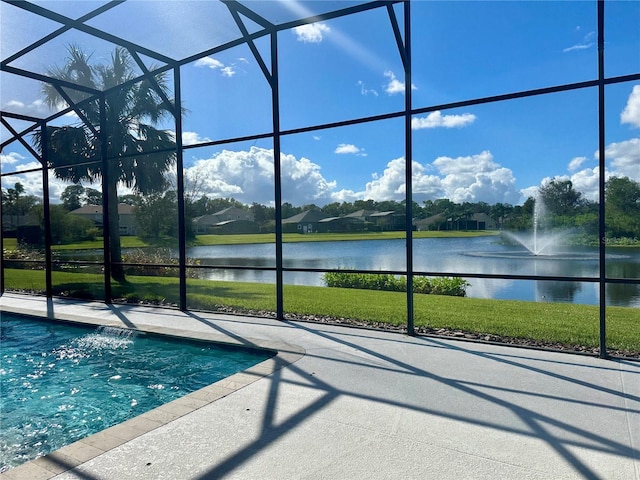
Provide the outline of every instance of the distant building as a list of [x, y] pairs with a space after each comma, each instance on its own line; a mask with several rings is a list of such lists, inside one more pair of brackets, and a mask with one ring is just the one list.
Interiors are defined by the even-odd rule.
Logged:
[[213, 214], [208, 215], [200, 216], [193, 219], [192, 222], [195, 234], [205, 234], [212, 233], [213, 229], [216, 224], [220, 223], [221, 219], [217, 215]]
[[364, 222], [368, 222], [371, 221], [370, 218], [371, 214], [379, 213], [373, 210], [366, 210], [362, 209], [355, 212], [353, 212], [347, 215], [345, 215], [345, 217], [358, 219]]
[[195, 234], [224, 234], [247, 233], [255, 233], [259, 232], [259, 226], [254, 220], [254, 214], [249, 210], [237, 207], [229, 207], [215, 213], [196, 217], [192, 221]]
[[212, 229], [212, 233], [217, 234], [244, 234], [259, 233], [259, 227], [257, 223], [249, 220], [227, 220], [217, 223]]
[[235, 220], [254, 221], [254, 214], [249, 210], [237, 207], [229, 207], [212, 214], [218, 217], [220, 222], [224, 221]]
[[497, 229], [497, 222], [485, 213], [474, 213], [471, 217], [454, 220], [450, 218], [446, 218], [444, 214], [440, 213], [424, 219], [414, 220], [413, 224], [416, 230], [420, 231], [435, 230], [447, 230], [451, 231], [460, 230], [493, 230]]
[[416, 230], [420, 231], [439, 230], [444, 229], [443, 226], [446, 227], [446, 219], [445, 215], [440, 213], [423, 219], [414, 220], [413, 224]]
[[25, 226], [30, 226], [39, 225], [40, 223], [37, 217], [33, 215], [2, 215], [2, 230], [4, 234], [11, 231], [15, 232], [17, 228]]
[[[136, 235], [137, 229], [137, 224], [135, 218], [135, 207], [128, 204], [120, 203], [118, 208], [120, 235]], [[99, 205], [86, 205], [70, 212], [70, 214], [78, 215], [91, 220], [99, 227], [103, 228], [103, 207]]]
[[307, 210], [291, 217], [282, 220], [282, 228], [284, 233], [302, 233], [300, 234], [312, 233], [321, 231], [320, 221], [329, 217], [325, 214], [316, 210]]
[[394, 231], [401, 230], [405, 229], [406, 222], [405, 221], [405, 214], [397, 213], [393, 211], [386, 211], [384, 212], [378, 212], [372, 213], [369, 217], [370, 221], [371, 221], [382, 230], [389, 231]]
[[361, 218], [345, 216], [338, 217], [330, 217], [322, 219], [318, 223], [318, 232], [353, 232], [365, 230], [365, 226], [366, 222]]
[[495, 220], [485, 213], [475, 213], [472, 217], [472, 221], [476, 222], [476, 230], [495, 230], [498, 228], [497, 223]]

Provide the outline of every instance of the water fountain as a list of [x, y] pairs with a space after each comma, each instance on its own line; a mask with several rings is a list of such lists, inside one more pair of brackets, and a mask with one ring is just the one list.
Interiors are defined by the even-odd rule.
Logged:
[[558, 247], [562, 245], [562, 240], [565, 239], [568, 233], [567, 231], [551, 232], [542, 231], [542, 223], [545, 213], [545, 208], [543, 200], [538, 197], [534, 203], [533, 224], [532, 233], [527, 233], [505, 232], [505, 235], [527, 249], [530, 255], [536, 256], [549, 255], [555, 255], [559, 254]]
[[466, 252], [467, 256], [510, 259], [516, 260], [527, 259], [544, 261], [549, 260], [566, 260], [570, 261], [579, 260], [598, 260], [598, 253], [591, 248], [575, 247], [567, 248], [566, 240], [571, 231], [565, 230], [547, 231], [545, 227], [546, 209], [543, 200], [539, 197], [534, 202], [533, 222], [531, 231], [525, 232], [503, 232], [503, 238], [507, 239], [509, 243], [521, 247], [517, 250], [509, 250], [503, 249], [499, 251], [481, 252]]

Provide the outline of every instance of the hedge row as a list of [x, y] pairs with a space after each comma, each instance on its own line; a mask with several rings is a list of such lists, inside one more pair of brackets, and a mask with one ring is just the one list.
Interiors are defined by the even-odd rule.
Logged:
[[[323, 279], [327, 287], [347, 288], [403, 292], [407, 291], [406, 277], [389, 274], [372, 273], [328, 272], [323, 275]], [[413, 293], [455, 296], [465, 297], [466, 293], [466, 288], [471, 285], [464, 279], [457, 277], [436, 277], [432, 278], [420, 276], [413, 277]]]

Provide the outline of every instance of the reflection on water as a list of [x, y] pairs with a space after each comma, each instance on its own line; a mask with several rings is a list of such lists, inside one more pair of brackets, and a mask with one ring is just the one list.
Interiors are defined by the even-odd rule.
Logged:
[[[497, 237], [478, 237], [474, 238], [414, 239], [414, 271], [419, 272], [434, 272], [460, 276], [464, 273], [499, 275], [531, 275], [594, 278], [599, 276], [598, 249], [577, 246], [555, 257], [527, 255], [512, 245], [502, 245]], [[380, 270], [403, 271], [406, 265], [405, 240], [394, 240], [287, 243], [283, 245], [283, 263], [285, 267], [323, 269], [350, 268], [376, 271]], [[580, 281], [540, 281], [472, 278], [467, 293], [469, 297], [597, 304], [599, 300], [599, 287], [597, 283]], [[188, 248], [187, 257], [200, 259], [200, 265], [233, 266], [266, 268], [275, 268], [275, 244], [257, 244], [198, 247]], [[612, 278], [640, 278], [640, 248], [607, 248], [607, 275]], [[276, 280], [274, 270], [244, 270], [212, 269], [203, 271], [203, 278], [219, 280], [272, 283]], [[606, 292], [608, 305], [633, 306], [640, 307], [640, 285], [608, 284]], [[310, 272], [285, 272], [284, 281], [288, 284], [323, 286], [322, 274]]]

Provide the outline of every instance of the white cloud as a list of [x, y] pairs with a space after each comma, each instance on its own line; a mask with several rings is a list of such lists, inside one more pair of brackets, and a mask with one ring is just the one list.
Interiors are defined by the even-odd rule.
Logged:
[[323, 38], [323, 34], [330, 32], [331, 30], [328, 26], [322, 23], [314, 23], [300, 26], [293, 29], [293, 33], [297, 36], [297, 40], [301, 42], [308, 43], [318, 43], [322, 42]]
[[405, 159], [402, 157], [390, 161], [384, 171], [381, 175], [373, 174], [373, 180], [365, 184], [365, 191], [360, 193], [358, 196], [364, 199], [373, 199], [378, 201], [385, 200], [403, 200], [405, 192]]
[[531, 187], [527, 187], [520, 190], [521, 198], [526, 200], [527, 199], [531, 197], [532, 198], [536, 198], [538, 194], [538, 186], [529, 186]]
[[442, 181], [446, 197], [457, 203], [483, 201], [491, 204], [499, 202], [508, 203], [515, 203], [520, 199], [520, 195], [515, 188], [515, 179], [511, 170], [501, 166], [493, 160], [493, 156], [488, 150], [476, 155], [453, 158], [444, 156], [436, 159], [432, 164], [444, 177]]
[[18, 100], [9, 100], [5, 105], [3, 109], [9, 111], [26, 115], [36, 116], [37, 117], [46, 114], [50, 113], [50, 111], [43, 100], [38, 99], [28, 104]]
[[576, 157], [572, 159], [569, 163], [568, 167], [567, 167], [570, 172], [574, 172], [580, 168], [583, 163], [587, 160], [587, 158], [582, 156], [583, 157]]
[[370, 94], [374, 96], [379, 96], [378, 92], [374, 89], [365, 88], [367, 87], [363, 81], [358, 81], [357, 83], [360, 87], [361, 91], [361, 95], [366, 96]]
[[582, 50], [590, 48], [595, 44], [594, 42], [595, 36], [595, 32], [589, 32], [582, 40], [582, 41], [574, 45], [563, 49], [565, 53], [578, 50]]
[[[471, 202], [484, 201], [491, 204], [496, 202], [515, 203], [520, 199], [520, 193], [515, 190], [515, 179], [511, 171], [494, 162], [491, 153], [486, 151], [477, 155], [456, 158], [440, 157], [430, 164], [425, 165], [415, 161], [412, 164], [412, 188], [414, 200], [419, 202], [430, 199], [448, 198], [455, 202]], [[401, 201], [405, 195], [405, 159], [401, 157], [390, 161], [382, 173], [374, 173], [372, 180], [365, 185], [365, 190], [361, 192], [343, 190], [333, 195], [339, 201], [352, 201], [356, 199], [392, 200]]]
[[215, 70], [220, 70], [223, 76], [231, 77], [236, 73], [233, 66], [229, 66], [218, 60], [212, 57], [205, 57], [197, 60], [194, 64], [195, 67], [204, 67], [209, 68]]
[[355, 154], [359, 156], [367, 156], [363, 149], [359, 148], [352, 144], [339, 144], [335, 149], [334, 153], [339, 154]]
[[19, 165], [16, 165], [15, 170], [17, 172], [30, 170], [39, 169], [42, 167], [41, 163], [35, 160], [33, 160], [26, 163], [23, 163]]
[[194, 64], [194, 66], [199, 67], [207, 67], [213, 69], [223, 68], [224, 64], [222, 62], [214, 58], [210, 57], [203, 57], [205, 58], [198, 59]]
[[440, 111], [435, 111], [430, 113], [425, 117], [414, 117], [412, 120], [412, 129], [415, 130], [421, 129], [443, 127], [447, 128], [462, 127], [470, 124], [474, 122], [476, 118], [475, 115], [467, 113], [460, 115], [442, 115]]
[[[626, 176], [636, 181], [640, 181], [640, 137], [624, 141], [610, 144], [605, 148], [605, 157], [610, 163], [611, 167], [608, 172], [612, 175], [621, 176]], [[597, 157], [598, 153], [593, 154]]]
[[573, 174], [569, 179], [572, 183], [575, 190], [581, 192], [583, 197], [584, 198], [591, 201], [598, 201], [599, 197], [599, 168], [596, 167], [591, 169], [584, 169]]
[[[3, 188], [12, 188], [16, 183], [20, 183], [24, 188], [24, 195], [33, 195], [39, 198], [43, 197], [43, 185], [41, 172], [35, 172], [22, 174], [18, 174], [3, 178]], [[60, 203], [60, 196], [65, 188], [71, 184], [55, 177], [54, 175], [49, 175], [48, 184], [49, 182], [49, 194], [51, 203]], [[36, 161], [30, 161], [16, 166], [15, 172], [23, 171], [41, 168], [41, 164]], [[25, 158], [17, 155], [21, 161]], [[3, 163], [6, 156], [2, 155]], [[6, 155], [11, 156], [12, 154]]]
[[9, 165], [13, 165], [22, 161], [26, 158], [16, 152], [11, 152], [7, 154], [0, 154], [0, 164], [3, 168], [1, 169], [3, 170]]
[[[605, 173], [605, 181], [613, 176], [624, 177], [640, 182], [640, 138], [634, 138], [626, 141], [608, 144], [605, 149], [605, 157], [608, 163]], [[570, 175], [554, 177], [559, 180], [570, 180], [575, 190], [581, 192], [584, 198], [593, 201], [599, 201], [599, 166], [577, 170], [582, 164], [583, 157], [578, 157], [569, 164], [576, 162], [576, 170]], [[537, 192], [538, 186], [532, 186], [522, 190], [523, 197], [534, 196]], [[550, 176], [541, 180], [540, 185], [544, 185], [550, 181]], [[599, 155], [596, 150], [593, 158], [598, 159]]]
[[207, 137], [201, 137], [197, 132], [183, 131], [182, 135], [182, 139], [183, 145], [192, 145], [211, 141], [211, 139]]
[[[244, 203], [258, 202], [266, 205], [273, 204], [273, 177], [274, 173], [273, 158], [273, 150], [251, 147], [250, 151], [234, 151], [224, 150], [211, 158], [198, 160], [192, 167], [186, 169], [185, 176], [190, 180], [198, 182], [202, 190], [201, 194], [212, 196], [232, 197]], [[283, 201], [298, 205], [313, 203], [322, 204], [331, 201], [331, 196], [336, 187], [336, 182], [327, 181], [322, 175], [320, 166], [305, 158], [296, 159], [293, 155], [281, 154], [281, 160]]]
[[548, 185], [552, 180], [559, 181], [571, 181], [574, 189], [582, 194], [582, 198], [592, 201], [598, 201], [599, 195], [599, 170], [597, 166], [593, 168], [587, 168], [576, 172], [571, 175], [560, 175], [552, 177], [546, 177], [541, 180], [539, 186], [531, 186], [521, 190], [524, 199], [531, 197], [535, 198], [538, 196], [540, 187]]
[[627, 101], [627, 103], [621, 115], [621, 123], [623, 124], [628, 123], [635, 127], [640, 128], [640, 85], [635, 85]]
[[223, 76], [232, 77], [236, 73], [232, 66], [226, 66], [222, 68], [221, 67], [221, 71], [223, 75]]
[[394, 95], [399, 93], [404, 95], [405, 91], [405, 83], [398, 80], [393, 72], [389, 70], [384, 72], [384, 76], [388, 77], [389, 81], [385, 88], [385, 92], [390, 95]]

